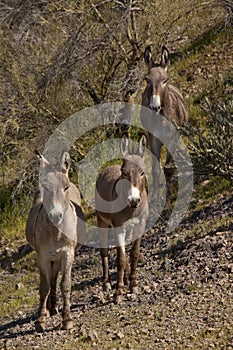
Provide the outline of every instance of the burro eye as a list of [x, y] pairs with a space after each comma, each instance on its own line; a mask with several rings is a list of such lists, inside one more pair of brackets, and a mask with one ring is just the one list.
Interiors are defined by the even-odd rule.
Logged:
[[162, 85], [165, 86], [168, 80], [169, 79], [165, 79], [164, 81], [163, 79]]
[[67, 184], [64, 186], [64, 190], [65, 192], [68, 191], [70, 186], [68, 185], [70, 184]]
[[129, 178], [129, 175], [126, 171], [122, 170], [122, 177], [125, 178]]
[[146, 76], [145, 79], [148, 85], [151, 85], [151, 82], [150, 78]]

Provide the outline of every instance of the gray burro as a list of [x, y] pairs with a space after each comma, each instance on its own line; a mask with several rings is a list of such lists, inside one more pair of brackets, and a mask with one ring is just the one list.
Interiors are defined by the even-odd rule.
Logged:
[[69, 181], [68, 173], [70, 166], [70, 156], [68, 152], [62, 152], [59, 164], [52, 164], [42, 155], [36, 151], [41, 163], [40, 172], [40, 187], [35, 194], [33, 204], [28, 217], [26, 228], [26, 236], [29, 243], [37, 254], [40, 277], [39, 291], [40, 297], [38, 316], [35, 325], [37, 331], [43, 331], [45, 327], [46, 316], [56, 314], [58, 309], [56, 293], [57, 277], [61, 270], [61, 290], [63, 299], [62, 324], [62, 328], [67, 330], [72, 328], [73, 324], [70, 309], [71, 279], [71, 271], [75, 253], [75, 249], [81, 246], [78, 242], [78, 237], [85, 228], [84, 221], [80, 205], [81, 201], [79, 191], [75, 185]]
[[[149, 122], [149, 115], [144, 107], [141, 110], [141, 120], [143, 125], [148, 131], [148, 142], [151, 150], [154, 156], [152, 164], [153, 184], [153, 195], [154, 199], [159, 198], [160, 176], [160, 162], [161, 148], [164, 143], [164, 133], [166, 129], [162, 122], [159, 123], [159, 119], [158, 115], [165, 117], [168, 121], [173, 122], [180, 126], [188, 122], [189, 116], [188, 109], [181, 93], [178, 88], [169, 82], [169, 78], [167, 72], [167, 68], [169, 61], [169, 54], [168, 50], [164, 45], [162, 48], [160, 62], [157, 63], [153, 61], [150, 45], [145, 50], [144, 55], [144, 59], [148, 69], [145, 79], [147, 83], [142, 96], [142, 105], [151, 111], [151, 122]], [[171, 154], [167, 151], [166, 160], [164, 170], [168, 192], [173, 172], [170, 167], [172, 160]], [[168, 134], [166, 138], [167, 143], [169, 143], [171, 135]]]

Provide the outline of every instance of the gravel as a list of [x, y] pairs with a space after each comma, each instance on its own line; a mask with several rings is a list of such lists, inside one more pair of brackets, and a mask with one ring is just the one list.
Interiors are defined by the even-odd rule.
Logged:
[[[12, 316], [7, 317], [1, 320], [0, 333], [0, 349], [53, 349], [121, 349], [166, 349], [170, 350], [183, 349], [233, 349], [233, 239], [232, 228], [233, 197], [229, 194], [221, 197], [210, 205], [204, 207], [200, 210], [190, 213], [177, 230], [170, 234], [164, 233], [165, 223], [161, 221], [146, 233], [141, 245], [141, 255], [138, 269], [140, 289], [139, 294], [135, 297], [126, 289], [124, 299], [121, 305], [115, 305], [112, 301], [113, 290], [106, 293], [102, 291], [101, 276], [101, 265], [99, 252], [87, 247], [83, 247], [76, 257], [73, 272], [72, 312], [75, 323], [74, 329], [68, 333], [60, 329], [61, 317], [60, 313], [48, 319], [46, 332], [39, 334], [34, 331], [35, 311], [27, 308]], [[110, 264], [113, 282], [116, 278], [115, 267], [115, 251], [112, 250]], [[226, 218], [223, 225], [214, 225], [217, 219]], [[19, 284], [15, 289], [19, 291], [23, 286]]]

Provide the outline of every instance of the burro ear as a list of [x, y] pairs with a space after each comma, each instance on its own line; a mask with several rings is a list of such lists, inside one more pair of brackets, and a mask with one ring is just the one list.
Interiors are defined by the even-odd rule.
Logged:
[[34, 150], [34, 153], [37, 155], [41, 162], [42, 167], [44, 168], [49, 166], [50, 164], [46, 158], [37, 150]]
[[142, 157], [144, 157], [146, 151], [147, 145], [147, 138], [145, 134], [141, 134], [139, 142], [138, 154]]
[[61, 158], [61, 164], [62, 172], [67, 173], [68, 173], [69, 169], [70, 169], [71, 161], [70, 155], [69, 152], [65, 151], [64, 151]]
[[153, 65], [153, 61], [152, 57], [151, 48], [150, 46], [147, 46], [144, 52], [144, 60], [146, 64], [150, 67]]
[[167, 48], [165, 47], [167, 46], [163, 46], [162, 49], [161, 58], [160, 65], [165, 69], [167, 69], [167, 66], [169, 62], [169, 52]]
[[128, 133], [124, 133], [121, 138], [120, 146], [122, 155], [123, 155], [123, 157], [129, 154], [129, 138]]

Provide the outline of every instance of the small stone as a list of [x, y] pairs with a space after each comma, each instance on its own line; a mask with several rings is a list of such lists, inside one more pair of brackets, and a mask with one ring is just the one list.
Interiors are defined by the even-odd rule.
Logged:
[[7, 257], [11, 256], [14, 252], [13, 250], [8, 247], [7, 246], [3, 252], [3, 256], [4, 255]]
[[94, 330], [90, 330], [88, 334], [89, 338], [93, 341], [98, 340], [98, 335], [96, 331]]
[[153, 282], [152, 286], [151, 287], [152, 291], [156, 291], [158, 288], [159, 284], [157, 282]]
[[24, 284], [20, 282], [16, 284], [15, 287], [16, 290], [20, 290], [24, 288]]
[[123, 339], [124, 337], [124, 336], [123, 332], [120, 331], [116, 333], [116, 334], [119, 339]]
[[129, 293], [126, 295], [128, 300], [131, 301], [136, 301], [137, 299], [137, 295], [133, 293], [131, 293], [133, 294]]
[[24, 244], [19, 247], [18, 248], [18, 252], [23, 256], [27, 254], [28, 254], [33, 251], [33, 250], [29, 244]]
[[144, 292], [148, 293], [146, 294], [151, 294], [152, 292], [152, 291], [149, 286], [145, 286], [147, 285], [143, 286]]
[[98, 295], [98, 296], [102, 303], [106, 303], [105, 302], [104, 294], [101, 290]]
[[83, 337], [87, 337], [87, 331], [85, 327], [83, 326], [82, 325], [80, 331]]
[[216, 236], [220, 236], [224, 234], [225, 233], [221, 231], [217, 231], [215, 234]]

